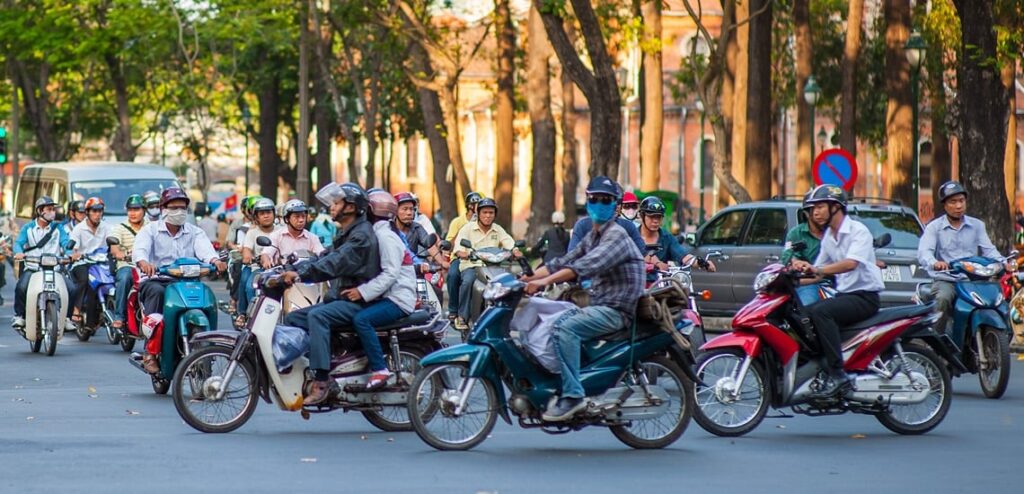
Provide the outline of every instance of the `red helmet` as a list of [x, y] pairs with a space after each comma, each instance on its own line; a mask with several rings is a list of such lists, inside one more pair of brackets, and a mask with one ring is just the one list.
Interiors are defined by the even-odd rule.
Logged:
[[639, 201], [636, 195], [631, 191], [629, 191], [624, 193], [621, 200], [621, 204], [625, 205], [626, 204], [639, 204]]
[[185, 200], [187, 206], [191, 202], [189, 197], [182, 189], [175, 187], [167, 188], [161, 193], [160, 206], [165, 207], [170, 202], [174, 200]]
[[91, 210], [97, 209], [102, 211], [105, 207], [104, 203], [101, 198], [93, 196], [87, 199], [84, 204], [84, 208], [87, 212]]

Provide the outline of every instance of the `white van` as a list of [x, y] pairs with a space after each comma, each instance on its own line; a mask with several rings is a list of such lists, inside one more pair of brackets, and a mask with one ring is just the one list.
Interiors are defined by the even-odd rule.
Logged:
[[34, 202], [41, 196], [48, 195], [64, 208], [71, 200], [84, 200], [94, 196], [99, 197], [105, 202], [105, 219], [113, 224], [126, 221], [125, 203], [130, 194], [141, 194], [150, 190], [158, 192], [170, 187], [180, 187], [177, 177], [170, 169], [155, 165], [117, 162], [56, 162], [35, 164], [25, 168], [20, 177], [15, 200], [15, 215], [19, 226], [32, 219]]

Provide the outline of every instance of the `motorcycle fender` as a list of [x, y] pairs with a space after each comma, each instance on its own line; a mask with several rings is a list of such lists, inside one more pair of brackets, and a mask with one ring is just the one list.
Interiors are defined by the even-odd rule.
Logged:
[[973, 313], [971, 320], [971, 326], [974, 328], [978, 328], [981, 326], [988, 326], [1006, 331], [1010, 331], [1007, 318], [1002, 315], [995, 309], [978, 309]]
[[194, 335], [190, 341], [191, 344], [197, 348], [208, 346], [221, 346], [230, 348], [234, 347], [240, 334], [238, 331], [230, 330], [220, 330], [214, 331], [199, 332]]
[[741, 348], [745, 354], [752, 358], [756, 358], [760, 355], [762, 342], [758, 336], [753, 334], [744, 334], [735, 332], [731, 332], [719, 336], [705, 343], [701, 348], [702, 351], [707, 351], [715, 349], [732, 348]]
[[494, 386], [498, 400], [499, 410], [503, 419], [508, 423], [513, 424], [507, 410], [504, 386], [498, 374], [492, 359], [492, 350], [489, 346], [467, 344], [463, 343], [446, 348], [432, 353], [421, 360], [421, 367], [450, 363], [466, 363], [468, 367], [468, 376], [486, 379]]
[[184, 335], [189, 327], [203, 328], [196, 332], [206, 332], [210, 327], [209, 319], [203, 311], [198, 309], [191, 309], [186, 311], [182, 318], [182, 324], [179, 325], [179, 329]]

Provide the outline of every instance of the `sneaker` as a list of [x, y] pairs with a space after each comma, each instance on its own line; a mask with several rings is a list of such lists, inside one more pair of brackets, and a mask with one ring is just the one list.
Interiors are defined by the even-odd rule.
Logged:
[[16, 316], [12, 318], [12, 326], [15, 328], [23, 329], [25, 327], [26, 323], [24, 317], [20, 317]]
[[393, 374], [387, 369], [376, 371], [372, 373], [365, 386], [366, 391], [380, 389], [387, 385], [388, 381]]
[[817, 393], [813, 393], [810, 397], [821, 399], [826, 398], [830, 398], [849, 387], [851, 383], [851, 378], [844, 370], [836, 370], [831, 372], [825, 381], [822, 388]]
[[559, 399], [555, 405], [547, 410], [542, 416], [543, 421], [555, 422], [568, 420], [578, 412], [586, 408], [588, 402], [583, 398], [564, 397]]

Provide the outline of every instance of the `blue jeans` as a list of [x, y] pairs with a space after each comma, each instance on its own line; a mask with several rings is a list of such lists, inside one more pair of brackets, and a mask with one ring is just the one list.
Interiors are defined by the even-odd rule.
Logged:
[[330, 302], [314, 305], [289, 313], [285, 318], [285, 324], [306, 329], [310, 337], [310, 368], [315, 371], [327, 372], [330, 367], [330, 359], [331, 355], [330, 340], [331, 329], [337, 327], [351, 326], [354, 318], [365, 306], [348, 300], [335, 300]]
[[451, 260], [447, 278], [448, 298], [449, 303], [448, 308], [448, 313], [452, 315], [456, 314], [459, 306], [459, 294], [462, 277], [459, 269], [460, 263], [460, 259]]
[[580, 378], [581, 354], [582, 342], [619, 331], [625, 326], [626, 321], [622, 313], [609, 307], [593, 306], [589, 307], [571, 309], [560, 315], [553, 325], [553, 340], [555, 349], [558, 354], [561, 366], [562, 388], [561, 397], [584, 398], [585, 394]]
[[126, 317], [127, 305], [127, 299], [133, 283], [132, 271], [133, 267], [125, 266], [117, 269], [115, 280], [115, 312], [113, 316], [115, 321], [124, 321]]
[[387, 369], [379, 339], [376, 334], [376, 327], [390, 324], [408, 315], [392, 301], [385, 299], [372, 303], [358, 312], [353, 319], [352, 323], [359, 337], [365, 353], [366, 353], [370, 370], [374, 372]]
[[472, 298], [472, 292], [473, 286], [476, 280], [476, 272], [477, 268], [469, 268], [461, 273], [461, 282], [458, 293], [458, 316], [467, 322], [470, 317]]
[[244, 266], [241, 271], [238, 288], [236, 288], [237, 292], [237, 312], [244, 315], [248, 309], [249, 304], [255, 296], [255, 290], [252, 286], [252, 281], [256, 270], [249, 266]]

